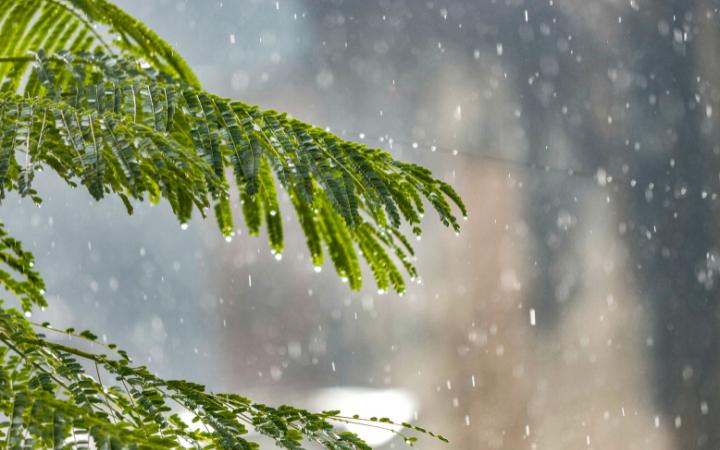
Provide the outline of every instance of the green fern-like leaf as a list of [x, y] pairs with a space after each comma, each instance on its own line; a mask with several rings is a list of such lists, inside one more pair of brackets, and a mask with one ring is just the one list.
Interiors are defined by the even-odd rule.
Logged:
[[[458, 193], [421, 166], [395, 161], [389, 153], [346, 140], [275, 111], [268, 111], [204, 91], [183, 59], [150, 29], [105, 0], [1, 0], [0, 5], [0, 161], [0, 202], [10, 190], [42, 202], [33, 185], [35, 172], [49, 167], [71, 186], [83, 185], [96, 200], [116, 194], [131, 213], [136, 202], [166, 200], [181, 223], [212, 208], [221, 233], [230, 238], [235, 229], [230, 192], [237, 189], [248, 234], [256, 235], [266, 225], [271, 250], [278, 255], [283, 251], [283, 231], [278, 189], [285, 191], [303, 229], [313, 264], [321, 267], [326, 252], [339, 274], [354, 290], [361, 287], [360, 255], [368, 264], [380, 290], [405, 291], [400, 265], [414, 278], [413, 250], [402, 230], [404, 222], [417, 234], [426, 201], [438, 212], [441, 222], [458, 230], [451, 203], [467, 214]], [[355, 434], [336, 430], [335, 423], [370, 424], [396, 434], [410, 445], [417, 439], [405, 432], [421, 433], [447, 440], [412, 424], [396, 424], [387, 419], [344, 417], [336, 411], [314, 413], [288, 406], [274, 407], [258, 404], [237, 395], [209, 393], [203, 386], [180, 380], [165, 380], [133, 364], [127, 353], [110, 344], [101, 344], [91, 331], [59, 330], [26, 318], [34, 307], [45, 307], [44, 282], [34, 268], [33, 257], [0, 225], [0, 294], [9, 298], [0, 299], [0, 416], [0, 436], [9, 448], [203, 448], [258, 449], [247, 436], [249, 428], [272, 439], [279, 448], [301, 449], [307, 440], [330, 450], [366, 450], [370, 448]], [[86, 343], [93, 352], [52, 341], [44, 333], [65, 335]], [[192, 427], [179, 415], [183, 411], [202, 427]], [[4, 305], [3, 300], [15, 301], [22, 311]]]
[[[131, 208], [131, 200], [166, 198], [181, 222], [187, 222], [195, 208], [202, 214], [212, 205], [221, 231], [228, 236], [234, 232], [226, 170], [232, 168], [250, 234], [257, 234], [263, 223], [268, 227], [271, 251], [279, 253], [283, 250], [281, 213], [272, 172], [292, 199], [312, 212], [301, 216], [314, 263], [322, 263], [321, 248], [326, 247], [341, 276], [348, 279], [353, 290], [361, 286], [361, 272], [357, 265], [359, 250], [371, 268], [380, 289], [406, 289], [397, 267], [404, 267], [413, 277], [415, 270], [410, 261], [397, 251], [391, 235], [398, 235], [403, 221], [416, 228], [423, 210], [421, 196], [434, 206], [444, 224], [459, 228], [449, 202], [455, 202], [464, 214], [464, 206], [454, 190], [419, 166], [397, 162], [388, 153], [342, 140], [327, 132], [278, 114], [213, 95], [131, 60], [100, 53], [59, 53], [48, 55], [39, 50], [30, 72], [42, 85], [31, 98], [21, 86], [18, 91], [0, 94], [3, 110], [1, 159], [6, 189], [20, 188], [16, 158], [27, 147], [40, 147], [31, 166], [52, 165], [70, 184], [83, 183], [96, 200], [113, 191]], [[48, 115], [54, 119], [39, 131], [26, 123], [39, 123]], [[31, 190], [32, 177], [22, 178], [23, 192]], [[311, 227], [307, 221], [317, 222], [321, 227]]]

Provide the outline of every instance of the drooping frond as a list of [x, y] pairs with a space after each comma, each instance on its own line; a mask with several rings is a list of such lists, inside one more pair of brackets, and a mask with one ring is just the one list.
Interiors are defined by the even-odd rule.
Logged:
[[23, 309], [28, 311], [34, 306], [44, 307], [48, 305], [43, 297], [45, 286], [43, 280], [34, 269], [34, 260], [32, 254], [23, 250], [20, 242], [8, 235], [2, 222], [0, 224], [0, 292], [7, 291], [18, 299]]
[[0, 6], [0, 55], [6, 58], [19, 58], [16, 65], [0, 65], [0, 84], [3, 90], [15, 90], [29, 75], [29, 64], [23, 60], [29, 53], [43, 49], [48, 52], [64, 50], [74, 52], [101, 50], [108, 53], [119, 53], [143, 59], [158, 69], [192, 85], [199, 86], [198, 81], [190, 68], [171, 46], [145, 25], [106, 0], [1, 0]]
[[53, 168], [70, 184], [82, 183], [97, 200], [109, 193], [117, 193], [130, 209], [133, 200], [166, 198], [180, 221], [186, 222], [195, 208], [202, 214], [212, 206], [221, 231], [228, 236], [235, 233], [225, 172], [232, 172], [250, 234], [257, 234], [262, 224], [266, 224], [272, 251], [281, 253], [283, 234], [277, 188], [282, 188], [288, 194], [304, 229], [314, 264], [322, 264], [324, 246], [338, 272], [355, 290], [361, 286], [360, 252], [371, 268], [380, 290], [392, 287], [401, 293], [405, 287], [396, 260], [414, 277], [415, 270], [408, 255], [413, 253], [406, 238], [399, 231], [403, 221], [418, 233], [423, 209], [423, 198], [435, 208], [444, 224], [459, 229], [449, 202], [454, 202], [465, 215], [463, 203], [450, 186], [438, 180], [422, 167], [396, 161], [386, 152], [341, 139], [325, 131], [273, 111], [266, 111], [203, 91], [138, 62], [101, 53], [56, 53], [47, 55], [40, 50], [31, 64], [31, 78], [38, 81], [18, 87], [17, 92], [0, 93], [0, 187], [34, 195], [32, 172], [46, 164]]

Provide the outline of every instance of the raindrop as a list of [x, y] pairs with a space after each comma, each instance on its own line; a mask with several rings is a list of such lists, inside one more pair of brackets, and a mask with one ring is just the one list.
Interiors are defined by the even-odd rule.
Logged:
[[180, 227], [182, 231], [183, 230], [187, 230], [188, 228], [188, 224], [186, 223], [181, 223]]
[[277, 253], [273, 256], [276, 258], [274, 259], [278, 261], [282, 260], [283, 255], [281, 254], [283, 253]]
[[322, 270], [322, 266], [321, 266], [317, 265], [319, 266], [314, 266], [314, 272], [316, 273], [320, 273]]
[[230, 242], [232, 241], [232, 236], [226, 236], [225, 239], [225, 241], [229, 243]]
[[595, 176], [597, 183], [601, 186], [606, 186], [609, 181], [607, 172], [603, 169], [601, 168], [599, 169], [598, 169]]
[[453, 115], [455, 120], [458, 121], [462, 119], [462, 107], [461, 105], [457, 105], [456, 107]]

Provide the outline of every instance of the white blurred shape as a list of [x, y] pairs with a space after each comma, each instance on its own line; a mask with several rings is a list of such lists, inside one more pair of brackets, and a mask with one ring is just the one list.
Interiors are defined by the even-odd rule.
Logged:
[[[341, 410], [341, 415], [351, 417], [356, 414], [365, 419], [372, 417], [385, 417], [397, 423], [408, 422], [413, 418], [413, 414], [417, 407], [417, 401], [411, 393], [402, 389], [378, 389], [359, 387], [344, 387], [340, 388], [330, 388], [320, 390], [310, 399], [315, 410]], [[395, 436], [392, 432], [376, 428], [352, 424], [338, 424], [362, 438], [371, 447], [380, 446], [390, 441]], [[382, 424], [384, 426], [399, 431], [401, 427]]]

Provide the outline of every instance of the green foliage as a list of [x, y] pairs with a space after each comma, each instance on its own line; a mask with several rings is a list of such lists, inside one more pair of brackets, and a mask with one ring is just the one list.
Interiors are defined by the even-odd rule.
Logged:
[[[193, 72], [177, 52], [145, 25], [106, 0], [3, 0], [0, 6], [0, 35], [4, 37], [0, 42], [0, 55], [11, 57], [23, 57], [42, 48], [48, 53], [63, 50], [73, 52], [91, 51], [99, 49], [109, 53], [119, 52], [130, 57], [142, 58], [159, 70], [195, 86], [200, 86]], [[25, 62], [18, 65], [0, 67], [0, 81], [16, 87], [26, 77], [29, 64]]]
[[[41, 196], [33, 187], [34, 174], [48, 166], [71, 186], [83, 185], [96, 200], [115, 194], [131, 213], [135, 202], [166, 200], [181, 223], [188, 221], [195, 210], [204, 217], [212, 208], [222, 235], [231, 236], [236, 231], [230, 198], [237, 194], [249, 233], [257, 236], [264, 224], [273, 253], [283, 251], [283, 230], [278, 192], [286, 193], [305, 235], [314, 265], [321, 265], [326, 252], [340, 276], [354, 289], [361, 288], [361, 255], [371, 269], [379, 289], [403, 292], [406, 286], [399, 265], [414, 278], [413, 250], [402, 230], [404, 223], [417, 234], [426, 201], [438, 212], [441, 222], [458, 230], [451, 202], [466, 214], [462, 201], [452, 188], [422, 167], [394, 160], [389, 153], [349, 141], [275, 111], [267, 111], [204, 91], [185, 62], [174, 50], [147, 27], [104, 0], [3, 0], [0, 4], [0, 164], [0, 202], [10, 190], [41, 203]], [[368, 421], [331, 412], [313, 413], [287, 406], [273, 408], [230, 394], [214, 394], [191, 382], [160, 379], [143, 367], [134, 367], [128, 355], [114, 346], [99, 343], [91, 331], [60, 330], [30, 322], [21, 312], [0, 305], [0, 413], [8, 419], [0, 424], [0, 431], [8, 447], [99, 448], [162, 448], [183, 446], [249, 449], [258, 447], [245, 436], [249, 428], [273, 439], [280, 448], [299, 449], [307, 439], [330, 449], [363, 449], [370, 448], [352, 433], [336, 431], [333, 422], [361, 423], [390, 429], [412, 444], [416, 438], [400, 434], [393, 426], [426, 433], [425, 429], [374, 418]], [[43, 280], [33, 269], [32, 256], [0, 226], [0, 293], [17, 301], [23, 312], [46, 305]], [[178, 414], [185, 409], [200, 426], [190, 428]], [[64, 343], [46, 338], [45, 332], [59, 333]]]
[[272, 252], [283, 252], [283, 230], [274, 172], [281, 188], [289, 195], [302, 222], [315, 265], [323, 264], [322, 247], [326, 247], [338, 272], [355, 290], [361, 286], [358, 249], [372, 270], [379, 289], [406, 289], [395, 258], [414, 276], [415, 270], [403, 247], [408, 241], [397, 236], [402, 220], [417, 228], [423, 211], [422, 196], [437, 210], [443, 223], [459, 229], [447, 198], [465, 210], [455, 191], [420, 167], [396, 161], [386, 152], [343, 140], [329, 133], [273, 111], [266, 111], [209, 93], [171, 77], [142, 62], [102, 53], [55, 53], [48, 55], [38, 50], [28, 70], [28, 77], [38, 82], [9, 86], [0, 96], [0, 134], [4, 141], [0, 162], [0, 193], [14, 189], [38, 199], [32, 187], [33, 173], [47, 164], [72, 185], [82, 183], [97, 200], [109, 193], [117, 194], [131, 212], [133, 201], [167, 199], [180, 222], [186, 222], [196, 208], [203, 216], [212, 205], [221, 231], [230, 237], [235, 229], [230, 208], [230, 188], [225, 176], [231, 169], [243, 206], [243, 213], [250, 234], [257, 234], [265, 222]]

